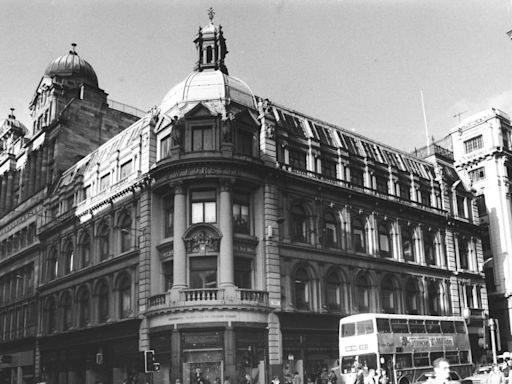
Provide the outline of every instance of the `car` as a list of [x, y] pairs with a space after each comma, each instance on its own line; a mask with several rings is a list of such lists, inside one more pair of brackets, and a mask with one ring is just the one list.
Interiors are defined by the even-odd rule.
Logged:
[[477, 369], [471, 376], [464, 378], [464, 382], [465, 381], [472, 384], [485, 384], [487, 380], [488, 376], [492, 369], [492, 366], [488, 365], [490, 366], [482, 366]]
[[[465, 379], [462, 379], [459, 374], [455, 371], [449, 371], [449, 377], [448, 384], [453, 384], [457, 383], [464, 384], [472, 384], [472, 382]], [[413, 384], [424, 384], [429, 378], [434, 376], [434, 371], [429, 371], [423, 373], [415, 380]]]

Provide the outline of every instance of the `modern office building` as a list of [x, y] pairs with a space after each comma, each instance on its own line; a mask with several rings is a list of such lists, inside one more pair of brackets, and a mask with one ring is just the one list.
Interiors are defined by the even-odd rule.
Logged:
[[457, 174], [451, 153], [432, 146], [416, 157], [255, 95], [245, 82], [229, 74], [225, 60], [227, 51], [223, 30], [211, 20], [195, 37], [196, 62], [192, 72], [168, 91], [161, 104], [140, 118], [111, 109], [91, 67], [73, 51], [50, 63], [30, 105], [35, 123], [29, 131], [11, 115], [3, 122], [0, 203], [0, 257], [0, 382], [31, 382], [37, 377], [49, 383], [144, 382], [142, 351], [152, 349], [162, 369], [151, 376], [154, 383], [174, 383], [177, 377], [190, 384], [199, 376], [210, 382], [229, 376], [231, 383], [241, 382], [247, 374], [253, 383], [267, 383], [272, 375], [286, 376], [296, 370], [304, 378], [336, 363], [338, 319], [359, 312], [465, 315], [469, 323], [476, 358], [483, 352], [477, 348], [477, 332], [489, 305], [482, 271], [483, 255], [475, 196]]

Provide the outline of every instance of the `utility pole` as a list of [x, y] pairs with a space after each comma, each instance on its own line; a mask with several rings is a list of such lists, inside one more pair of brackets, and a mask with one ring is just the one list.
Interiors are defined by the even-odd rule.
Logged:
[[497, 365], [497, 360], [496, 341], [496, 329], [495, 322], [493, 318], [489, 318], [488, 321], [490, 331], [491, 341], [491, 345], [493, 357], [493, 363]]

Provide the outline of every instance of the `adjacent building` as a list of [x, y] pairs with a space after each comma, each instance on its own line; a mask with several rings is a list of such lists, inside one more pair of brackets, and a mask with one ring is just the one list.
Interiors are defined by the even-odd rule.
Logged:
[[152, 375], [153, 383], [174, 383], [177, 377], [190, 384], [199, 376], [211, 382], [229, 376], [231, 383], [239, 383], [247, 374], [252, 382], [267, 383], [270, 377], [296, 371], [304, 378], [336, 363], [338, 353], [337, 328], [340, 317], [359, 312], [465, 315], [469, 323], [476, 359], [485, 352], [477, 348], [477, 333], [488, 307], [483, 268], [483, 250], [475, 197], [457, 173], [452, 153], [433, 146], [414, 156], [255, 95], [245, 82], [229, 74], [225, 60], [227, 49], [222, 28], [211, 21], [200, 29], [194, 41], [197, 55], [194, 70], [166, 94], [161, 104], [140, 117], [114, 110], [99, 87], [93, 68], [73, 51], [50, 63], [30, 105], [35, 124], [28, 130], [11, 114], [2, 124], [0, 219], [0, 382], [96, 383], [144, 380], [141, 351], [153, 349], [162, 369]]

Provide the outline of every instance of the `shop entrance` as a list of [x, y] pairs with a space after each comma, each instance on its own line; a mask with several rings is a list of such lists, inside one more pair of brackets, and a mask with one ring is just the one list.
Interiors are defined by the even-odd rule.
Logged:
[[[223, 383], [223, 361], [211, 362], [213, 361], [204, 361], [202, 362], [197, 362], [183, 363], [183, 375], [185, 379], [185, 384], [219, 384]], [[220, 381], [216, 382], [217, 377]]]

